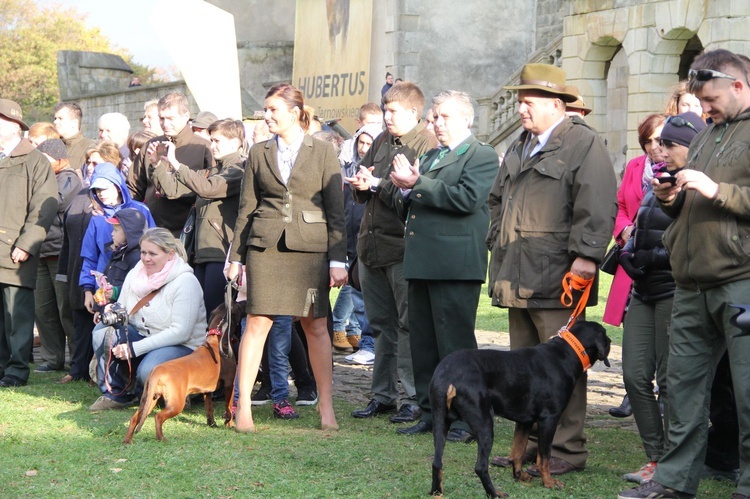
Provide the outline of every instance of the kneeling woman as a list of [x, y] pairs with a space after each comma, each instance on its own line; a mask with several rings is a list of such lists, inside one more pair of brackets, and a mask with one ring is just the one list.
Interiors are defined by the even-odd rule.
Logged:
[[95, 328], [93, 341], [97, 360], [97, 375], [99, 387], [103, 394], [88, 410], [93, 411], [124, 408], [135, 402], [152, 369], [160, 364], [189, 354], [204, 342], [206, 329], [206, 315], [201, 287], [191, 268], [185, 261], [186, 256], [183, 246], [165, 228], [153, 228], [146, 231], [140, 241], [141, 259], [126, 277], [117, 302], [128, 312], [128, 327], [109, 327], [101, 323]]

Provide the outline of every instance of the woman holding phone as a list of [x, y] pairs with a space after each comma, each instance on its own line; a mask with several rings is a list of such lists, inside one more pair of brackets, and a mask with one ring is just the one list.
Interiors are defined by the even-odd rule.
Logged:
[[[699, 115], [690, 112], [667, 118], [661, 133], [660, 145], [665, 164], [664, 170], [656, 172], [637, 213], [633, 234], [621, 251], [620, 264], [633, 280], [630, 303], [624, 322], [622, 352], [623, 380], [648, 461], [640, 470], [624, 475], [625, 480], [642, 483], [651, 479], [658, 461], [667, 450], [666, 431], [668, 416], [666, 373], [667, 369], [672, 305], [675, 288], [668, 254], [662, 242], [662, 235], [673, 220], [660, 208], [652, 188], [653, 182], [672, 182], [675, 174], [686, 166], [691, 140], [706, 126]], [[665, 412], [662, 416], [653, 390], [654, 372]]]

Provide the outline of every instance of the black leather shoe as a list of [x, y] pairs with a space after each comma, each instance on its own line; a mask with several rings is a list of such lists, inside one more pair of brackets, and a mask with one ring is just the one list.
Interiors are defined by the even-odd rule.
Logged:
[[0, 381], [0, 387], [18, 387], [25, 386], [27, 382], [15, 376], [11, 375], [5, 375]]
[[397, 413], [389, 418], [390, 422], [395, 423], [402, 423], [413, 422], [419, 420], [421, 416], [422, 412], [418, 406], [410, 404], [402, 404], [400, 408]]
[[425, 421], [420, 421], [412, 426], [404, 428], [397, 428], [397, 433], [404, 435], [415, 435], [423, 433], [430, 433], [432, 430], [432, 423], [424, 422]]
[[370, 418], [378, 414], [390, 413], [396, 411], [396, 404], [384, 404], [374, 399], [371, 399], [366, 408], [362, 410], [353, 411], [351, 414], [353, 418]]
[[446, 439], [451, 442], [469, 443], [475, 440], [475, 436], [471, 432], [464, 430], [460, 428], [456, 428], [449, 430]]
[[628, 417], [632, 415], [632, 410], [628, 395], [625, 395], [620, 406], [618, 407], [614, 407], [609, 409], [609, 414], [614, 417], [623, 418]]

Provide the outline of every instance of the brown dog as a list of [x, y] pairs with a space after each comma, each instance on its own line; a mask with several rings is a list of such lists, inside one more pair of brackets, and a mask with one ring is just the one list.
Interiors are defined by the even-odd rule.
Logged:
[[[208, 426], [216, 426], [212, 401], [212, 394], [223, 381], [226, 405], [224, 416], [225, 426], [232, 422], [231, 406], [236, 366], [236, 361], [231, 346], [220, 351], [220, 344], [224, 336], [222, 329], [226, 314], [226, 306], [222, 303], [212, 312], [206, 342], [191, 354], [181, 358], [169, 361], [155, 367], [149, 375], [144, 388], [139, 407], [130, 421], [130, 425], [124, 439], [124, 444], [130, 444], [134, 433], [139, 431], [160, 398], [164, 398], [165, 408], [155, 415], [156, 435], [157, 440], [164, 440], [162, 429], [164, 421], [181, 413], [186, 403], [186, 396], [203, 392]], [[242, 307], [233, 302], [231, 318], [232, 322], [225, 330], [230, 339], [233, 333], [238, 330], [239, 322], [243, 314]]]

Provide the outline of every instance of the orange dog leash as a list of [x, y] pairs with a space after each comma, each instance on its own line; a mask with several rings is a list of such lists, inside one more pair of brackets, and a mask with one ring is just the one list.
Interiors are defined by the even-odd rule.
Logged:
[[587, 353], [582, 345], [578, 340], [569, 330], [575, 323], [577, 319], [584, 311], [589, 298], [594, 278], [586, 279], [568, 272], [563, 278], [562, 282], [563, 292], [561, 296], [561, 303], [566, 307], [572, 307], [574, 303], [573, 291], [580, 291], [582, 294], [569, 319], [567, 324], [560, 329], [558, 336], [568, 343], [576, 353], [583, 367], [584, 371], [591, 367], [591, 363]]

